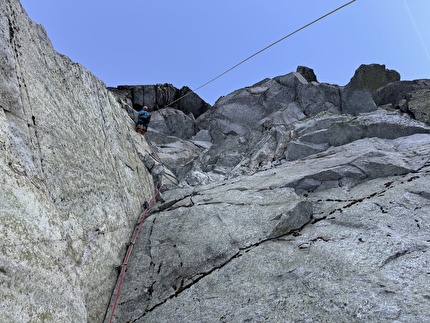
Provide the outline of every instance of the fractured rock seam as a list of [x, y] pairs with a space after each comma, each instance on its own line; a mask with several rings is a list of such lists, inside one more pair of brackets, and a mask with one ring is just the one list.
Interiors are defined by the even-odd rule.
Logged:
[[[268, 241], [279, 240], [283, 237], [292, 234], [292, 232], [298, 232], [309, 224], [315, 224], [315, 223], [326, 219], [328, 215], [325, 216], [317, 219], [314, 218], [303, 226], [302, 228], [288, 232], [279, 236], [266, 239], [260, 241], [247, 247], [239, 248], [239, 251], [220, 265], [215, 267], [204, 273], [197, 273], [194, 277], [198, 276], [198, 278], [194, 278], [189, 284], [183, 285], [185, 278], [182, 278], [181, 285], [174, 294], [171, 295], [161, 302], [152, 306], [151, 308], [146, 310], [144, 314], [134, 320], [133, 323], [144, 317], [148, 313], [159, 307], [166, 303], [170, 299], [172, 299], [178, 296], [184, 291], [190, 288], [204, 278], [208, 276], [218, 269], [221, 269], [234, 260], [258, 246]], [[368, 199], [384, 194], [387, 190], [392, 188], [393, 181], [385, 183], [385, 189], [377, 191], [362, 198], [356, 199], [339, 200], [327, 199], [327, 201], [342, 202], [348, 202], [348, 204], [329, 213], [332, 214], [337, 211], [343, 212], [341, 210], [351, 207]], [[326, 242], [331, 239], [324, 237], [318, 237], [307, 241], [309, 242], [298, 245], [299, 249], [307, 248], [313, 243], [320, 240]], [[390, 257], [386, 263], [393, 260], [398, 257], [397, 255]], [[182, 200], [189, 197], [196, 194], [190, 194], [182, 199]], [[408, 249], [405, 253], [413, 252]]]
[[414, 252], [423, 251], [428, 249], [428, 247], [423, 245], [418, 245], [410, 248], [404, 249], [400, 251], [399, 251], [392, 255], [386, 258], [380, 266], [380, 268], [384, 267], [385, 266], [389, 263], [401, 257]]
[[148, 313], [152, 311], [166, 303], [170, 299], [172, 299], [178, 296], [183, 292], [191, 287], [202, 279], [210, 275], [215, 271], [221, 269], [235, 259], [239, 258], [246, 253], [266, 242], [276, 240], [281, 238], [281, 237], [289, 235], [300, 230], [309, 223], [308, 221], [301, 229], [293, 230], [287, 233], [277, 237], [273, 237], [265, 239], [246, 247], [240, 248], [239, 247], [239, 251], [220, 265], [215, 267], [204, 273], [198, 273], [194, 275], [199, 277], [195, 279], [190, 283], [184, 286], [183, 283], [185, 278], [182, 278], [181, 285], [176, 291], [175, 293], [171, 295], [161, 302], [152, 306], [151, 308], [146, 310], [144, 314], [133, 320], [135, 322], [144, 317]]

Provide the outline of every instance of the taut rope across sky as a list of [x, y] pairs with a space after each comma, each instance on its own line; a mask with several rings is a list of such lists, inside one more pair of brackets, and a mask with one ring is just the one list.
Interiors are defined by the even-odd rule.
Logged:
[[299, 28], [265, 47], [246, 58], [215, 77], [210, 80], [199, 86], [193, 90], [191, 90], [184, 95], [168, 104], [165, 106], [167, 107], [179, 101], [190, 94], [193, 93], [211, 83], [239, 66], [252, 58], [265, 51], [271, 47], [299, 32], [317, 22], [323, 19], [344, 8], [356, 1], [357, 0], [353, 0], [333, 10], [314, 20]]

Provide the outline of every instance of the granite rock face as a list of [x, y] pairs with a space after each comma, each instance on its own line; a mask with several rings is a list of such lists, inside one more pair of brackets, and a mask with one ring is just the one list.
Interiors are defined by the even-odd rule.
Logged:
[[[299, 72], [264, 80], [250, 87], [238, 90], [218, 100], [214, 107], [196, 119], [193, 140], [198, 139], [200, 152], [194, 149], [195, 160], [187, 161], [191, 167], [181, 174], [179, 187], [164, 193], [165, 203], [155, 208], [144, 226], [130, 262], [114, 318], [115, 322], [419, 322], [430, 320], [429, 285], [429, 241], [430, 188], [428, 184], [430, 167], [430, 128], [426, 121], [428, 81], [399, 81], [398, 73], [376, 64], [360, 67], [348, 86], [320, 84], [310, 72], [306, 78]], [[184, 149], [186, 140], [176, 137]], [[302, 67], [297, 70], [307, 74], [309, 69]], [[404, 88], [402, 95], [395, 88]]]
[[210, 108], [210, 105], [208, 104], [186, 86], [180, 89], [177, 88], [170, 84], [159, 84], [155, 85], [142, 85], [131, 86], [123, 85], [113, 88], [108, 89], [116, 95], [116, 96], [122, 99], [136, 110], [146, 105], [151, 110], [157, 110], [168, 107], [180, 110], [186, 114], [192, 114], [196, 118], [205, 112]]
[[121, 264], [126, 242], [133, 229], [143, 202], [150, 199], [154, 191], [152, 177], [138, 155], [148, 153], [141, 138], [134, 133], [134, 124], [105, 85], [82, 66], [55, 52], [43, 28], [29, 20], [18, 0], [1, 0], [0, 5], [0, 210], [0, 309], [2, 322], [102, 322], [117, 276], [115, 266]]
[[387, 109], [396, 110], [409, 115], [415, 119], [422, 121], [428, 124], [430, 123], [429, 114], [430, 109], [429, 104], [430, 80], [416, 80], [414, 81], [400, 81], [391, 83], [388, 85], [380, 88], [374, 92], [374, 97], [375, 101], [378, 105], [383, 106]]
[[[181, 178], [184, 184], [197, 182], [206, 183], [213, 178], [230, 178], [240, 175], [247, 174], [279, 164], [284, 160], [293, 160], [324, 151], [330, 147], [342, 145], [359, 139], [375, 137], [392, 139], [416, 133], [428, 133], [428, 126], [420, 121], [426, 121], [427, 101], [426, 94], [430, 88], [428, 82], [424, 81], [413, 87], [408, 86], [409, 81], [398, 81], [398, 72], [388, 70], [382, 65], [373, 64], [359, 68], [347, 86], [343, 87], [314, 81], [310, 83], [298, 72], [263, 80], [252, 86], [238, 90], [218, 100], [213, 108], [195, 120], [195, 132], [204, 131], [208, 134], [206, 147], [194, 161], [189, 173]], [[387, 104], [392, 101], [398, 104], [406, 96], [411, 103], [412, 110], [408, 107], [408, 113]], [[398, 92], [391, 88], [405, 84], [405, 94], [397, 98]], [[381, 88], [373, 89], [382, 84]], [[307, 71], [303, 66], [301, 70]]]
[[[130, 258], [113, 322], [430, 322], [429, 268], [430, 228], [430, 131], [428, 115], [430, 84], [428, 80], [400, 81], [398, 73], [377, 64], [360, 66], [347, 86], [319, 83], [312, 69], [301, 66], [297, 71], [260, 82], [222, 97], [211, 108], [193, 93], [170, 108], [163, 107], [189, 91], [188, 87], [179, 90], [170, 85], [133, 86], [109, 89], [82, 66], [55, 52], [43, 28], [30, 20], [17, 0], [0, 1], [0, 267], [0, 304], [1, 322], [108, 322], [116, 294], [117, 271], [144, 204], [152, 199], [156, 186], [165, 185], [143, 226]], [[148, 104], [154, 117], [144, 137], [134, 131], [136, 108]]]
[[399, 73], [393, 70], [387, 70], [384, 65], [374, 64], [369, 65], [362, 65], [358, 68], [348, 84], [347, 84], [343, 90], [342, 101], [342, 112], [345, 113], [356, 115], [362, 112], [370, 112], [376, 110], [376, 105], [373, 99], [372, 92], [388, 84], [396, 81], [400, 81], [400, 77]]
[[365, 138], [298, 160], [247, 176], [241, 176], [231, 180], [193, 188], [169, 191], [165, 198], [169, 203], [155, 211], [145, 225], [130, 262], [114, 322], [278, 322], [282, 321], [301, 322], [394, 322], [424, 322], [430, 319], [428, 290], [430, 254], [429, 226], [430, 202], [429, 170], [430, 136], [425, 133], [394, 139]]

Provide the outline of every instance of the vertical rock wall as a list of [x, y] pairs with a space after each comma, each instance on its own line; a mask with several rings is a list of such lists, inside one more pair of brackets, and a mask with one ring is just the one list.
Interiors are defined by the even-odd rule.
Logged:
[[18, 0], [0, 0], [0, 254], [0, 309], [2, 322], [102, 322], [117, 276], [115, 265], [120, 265], [125, 247], [140, 212], [140, 205], [152, 196], [152, 180], [138, 155], [138, 150], [142, 151], [144, 140], [133, 132], [133, 122], [121, 108], [102, 82], [84, 68], [54, 50], [43, 28], [30, 20]]

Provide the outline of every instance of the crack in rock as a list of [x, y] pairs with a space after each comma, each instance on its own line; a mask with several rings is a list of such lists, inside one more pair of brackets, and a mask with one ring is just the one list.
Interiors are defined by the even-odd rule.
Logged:
[[380, 268], [381, 268], [401, 257], [414, 252], [423, 251], [427, 249], [428, 249], [428, 247], [423, 245], [419, 245], [408, 248], [395, 252], [394, 254], [386, 258], [380, 266]]
[[[183, 196], [164, 203], [159, 206], [152, 211], [151, 214], [166, 211], [170, 211], [181, 208], [182, 207], [190, 207], [194, 205], [193, 200], [192, 202], [192, 197], [198, 195], [202, 195], [199, 193], [194, 191], [191, 193]], [[182, 204], [175, 206], [177, 204], [182, 201], [188, 200], [186, 199], [190, 199], [190, 201], [191, 205], [186, 205]]]
[[[183, 277], [180, 285], [174, 293], [145, 311], [142, 315], [133, 320], [132, 322], [136, 322], [146, 316], [146, 315], [164, 304], [170, 299], [177, 297], [185, 291], [189, 289], [194, 285], [204, 278], [208, 277], [214, 272], [223, 268], [236, 259], [267, 242], [277, 240], [281, 240], [284, 236], [292, 235], [303, 228], [311, 222], [309, 221], [300, 228], [298, 229], [291, 230], [288, 232], [275, 237], [271, 237], [264, 239], [246, 247], [239, 248], [239, 249], [236, 253], [221, 264], [212, 268], [206, 272], [200, 273], [195, 274], [191, 279], [192, 280], [189, 284], [184, 284], [186, 277]], [[324, 238], [318, 237], [315, 241], [319, 239], [327, 240]]]
[[[346, 202], [350, 202], [342, 207], [338, 208], [337, 208], [331, 211], [330, 211], [328, 215], [331, 215], [337, 212], [338, 212], [342, 213], [344, 209], [350, 208], [351, 207], [366, 200], [369, 200], [373, 198], [378, 196], [382, 196], [385, 192], [393, 187], [393, 182], [387, 182], [384, 189], [377, 191], [367, 196], [356, 199], [338, 200], [340, 199], [328, 199], [324, 201], [335, 202], [343, 203]], [[322, 217], [318, 219], [319, 221], [323, 219], [325, 217]], [[317, 202], [322, 202], [322, 200], [318, 200]]]

